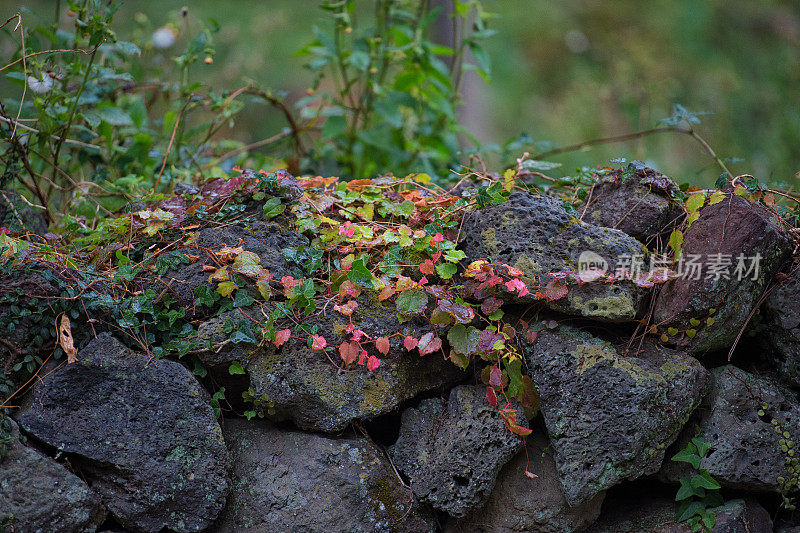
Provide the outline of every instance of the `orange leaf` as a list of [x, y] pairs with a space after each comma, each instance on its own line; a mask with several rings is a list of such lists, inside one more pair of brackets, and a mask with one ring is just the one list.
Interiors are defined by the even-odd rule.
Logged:
[[513, 433], [522, 436], [526, 436], [532, 433], [532, 430], [518, 425], [516, 421], [517, 413], [515, 410], [506, 408], [507, 409], [500, 409], [499, 411], [504, 421], [507, 428]]
[[386, 355], [390, 348], [390, 343], [387, 337], [383, 336], [376, 339], [375, 343], [376, 347], [381, 354]]
[[343, 305], [334, 305], [334, 310], [346, 316], [351, 316], [354, 311], [358, 306], [357, 300], [351, 300]]
[[378, 297], [378, 301], [385, 301], [396, 293], [396, 289], [391, 285], [386, 285], [381, 291]]
[[358, 180], [353, 180], [347, 183], [347, 189], [352, 191], [359, 192], [363, 190], [367, 186], [373, 183], [373, 179], [356, 179]]

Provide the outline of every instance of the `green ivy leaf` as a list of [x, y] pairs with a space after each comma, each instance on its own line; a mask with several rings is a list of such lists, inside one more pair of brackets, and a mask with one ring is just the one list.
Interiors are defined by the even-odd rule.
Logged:
[[471, 326], [468, 327], [462, 324], [457, 324], [448, 330], [447, 338], [452, 349], [460, 355], [469, 356], [476, 352], [480, 333], [475, 327]]
[[252, 252], [246, 251], [242, 251], [235, 259], [232, 266], [233, 271], [249, 277], [257, 277], [263, 269], [260, 264], [260, 259], [258, 255]]
[[724, 199], [725, 195], [722, 191], [715, 191], [710, 195], [709, 200], [709, 206], [711, 206], [715, 205], [720, 202]]
[[683, 232], [679, 230], [673, 230], [670, 236], [669, 241], [669, 245], [673, 250], [675, 252], [676, 258], [680, 256], [682, 251], [683, 236]]
[[365, 260], [362, 258], [353, 262], [351, 269], [347, 274], [348, 280], [354, 284], [373, 289], [377, 289], [376, 281], [373, 275], [365, 265]]
[[428, 295], [424, 290], [416, 289], [413, 289], [402, 292], [397, 298], [396, 307], [399, 313], [403, 315], [413, 315], [421, 313], [427, 305], [428, 301]]
[[685, 449], [680, 451], [673, 456], [671, 460], [677, 462], [686, 462], [691, 464], [695, 469], [699, 468], [700, 464], [700, 456], [693, 450]]
[[281, 199], [277, 197], [273, 197], [266, 201], [263, 208], [263, 215], [268, 218], [272, 218], [279, 215], [284, 212], [286, 206], [281, 203]]
[[439, 276], [443, 279], [451, 279], [453, 275], [457, 272], [457, 268], [455, 264], [451, 263], [443, 263], [436, 266], [436, 271]]
[[244, 375], [247, 373], [246, 372], [238, 361], [234, 361], [229, 367], [229, 374], [232, 375]]

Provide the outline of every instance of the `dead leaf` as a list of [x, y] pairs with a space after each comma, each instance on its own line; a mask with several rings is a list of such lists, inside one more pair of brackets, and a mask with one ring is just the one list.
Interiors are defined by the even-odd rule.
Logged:
[[74, 346], [74, 341], [72, 336], [70, 319], [65, 314], [61, 314], [60, 324], [57, 324], [58, 336], [59, 345], [66, 354], [68, 364], [77, 361], [77, 350]]

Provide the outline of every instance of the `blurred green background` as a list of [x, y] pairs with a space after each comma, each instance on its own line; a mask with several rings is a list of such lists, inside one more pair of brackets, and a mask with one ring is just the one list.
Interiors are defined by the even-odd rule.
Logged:
[[[484, 0], [484, 7], [498, 15], [491, 26], [499, 32], [486, 42], [492, 62], [492, 81], [489, 85], [473, 75], [463, 87], [465, 103], [461, 111], [462, 121], [482, 142], [502, 144], [524, 132], [533, 140], [522, 148], [534, 154], [546, 148], [651, 128], [670, 115], [674, 102], [694, 111], [711, 111], [697, 128], [722, 158], [735, 158], [730, 166], [735, 174], [748, 173], [776, 185], [794, 186], [800, 166], [800, 4], [795, 0], [622, 0], [604, 1]], [[177, 77], [178, 69], [169, 61], [210, 17], [222, 26], [214, 37], [217, 53], [213, 63], [193, 72], [213, 87], [235, 89], [246, 79], [288, 93], [290, 101], [300, 99], [312, 78], [294, 52], [311, 38], [313, 25], [322, 15], [317, 2], [309, 0], [244, 0], [236, 1], [125, 1], [116, 19], [119, 39], [147, 40], [162, 25], [172, 22], [180, 35], [171, 50], [144, 50], [152, 63], [165, 65], [167, 74]], [[661, 134], [651, 137], [553, 157], [568, 175], [575, 167], [603, 165], [616, 156], [643, 160], [679, 180], [712, 184], [721, 171], [689, 136]], [[270, 136], [285, 126], [279, 114], [263, 105], [242, 114], [227, 135], [248, 143]], [[43, 23], [50, 24], [55, 1], [2, 1], [0, 7], [3, 20], [26, 5], [25, 18], [44, 16]], [[6, 41], [2, 53], [10, 58], [14, 44]], [[185, 23], [178, 13], [184, 5], [190, 11]], [[488, 158], [494, 167], [512, 162]]]

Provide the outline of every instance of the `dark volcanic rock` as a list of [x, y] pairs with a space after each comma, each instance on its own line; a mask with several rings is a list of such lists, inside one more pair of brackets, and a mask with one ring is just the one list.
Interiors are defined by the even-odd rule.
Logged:
[[380, 451], [363, 438], [329, 438], [297, 431], [282, 431], [264, 421], [229, 420], [226, 425], [234, 467], [234, 479], [228, 505], [214, 532], [265, 532], [317, 531], [380, 532], [389, 531], [426, 532], [435, 530], [432, 518], [414, 499], [413, 494], [402, 483]]
[[[505, 204], [485, 208], [471, 214], [464, 223], [464, 250], [470, 260], [486, 259], [516, 267], [525, 273], [523, 279], [530, 287], [550, 281], [547, 272], [578, 271], [578, 264], [586, 259], [584, 252], [592, 252], [607, 262], [607, 272], [614, 273], [620, 257], [645, 256], [646, 251], [643, 245], [622, 231], [587, 224], [568, 214], [558, 199], [526, 193], [514, 192]], [[639, 313], [646, 291], [635, 286], [632, 282], [623, 280], [616, 283], [592, 282], [580, 286], [570, 285], [566, 297], [546, 303], [553, 309], [561, 312], [609, 321], [633, 320]]]
[[[240, 328], [249, 327], [251, 332], [255, 327], [252, 322], [252, 318], [260, 319], [264, 318], [259, 309], [255, 307], [246, 309], [235, 309], [204, 321], [198, 326], [196, 338], [198, 345], [194, 352], [202, 364], [208, 369], [216, 368], [227, 372], [229, 365], [235, 361], [245, 366], [251, 357], [255, 356], [258, 350], [267, 350], [272, 353], [272, 344], [261, 348], [251, 341], [256, 337], [247, 339], [247, 335], [235, 335]], [[264, 308], [271, 309], [268, 303]]]
[[[590, 500], [576, 507], [570, 507], [563, 495], [550, 445], [544, 432], [534, 430], [534, 434], [527, 438], [527, 453], [518, 453], [501, 471], [491, 495], [484, 506], [471, 512], [466, 518], [448, 522], [447, 533], [463, 532], [468, 533], [478, 532], [505, 533], [521, 532], [554, 533], [581, 531], [599, 516], [605, 493], [600, 493]], [[525, 475], [526, 468], [538, 477], [533, 480]]]
[[[521, 439], [506, 428], [497, 410], [487, 402], [484, 386], [460, 386], [452, 389], [448, 401], [437, 399], [422, 400], [418, 408], [409, 408], [403, 412], [399, 440], [388, 450], [395, 466], [409, 478], [415, 495], [422, 501], [429, 502], [434, 508], [445, 511], [454, 517], [463, 517], [470, 510], [482, 504], [489, 495], [501, 468], [523, 445]], [[522, 407], [516, 404], [517, 422], [525, 423]]]
[[682, 204], [674, 199], [680, 191], [673, 181], [656, 170], [631, 164], [626, 171], [617, 170], [593, 188], [585, 211], [584, 220], [590, 223], [620, 230], [647, 244], [656, 237], [670, 231], [685, 213]]
[[[60, 464], [21, 443], [15, 422], [7, 421], [11, 425], [10, 440], [5, 457], [0, 459], [0, 529], [9, 516], [13, 514], [13, 531], [30, 532], [46, 532], [55, 531], [68, 533], [93, 532], [104, 520], [106, 512], [98, 497], [83, 481]], [[4, 421], [0, 416], [0, 425]]]
[[540, 396], [540, 406], [554, 450], [554, 455], [565, 496], [570, 505], [578, 505], [592, 498], [598, 493], [622, 481], [654, 473], [659, 469], [666, 449], [676, 438], [685, 421], [699, 403], [708, 382], [708, 373], [693, 357], [645, 343], [643, 353], [633, 356], [621, 356], [613, 346], [585, 332], [562, 326], [558, 331], [541, 331], [534, 345], [524, 346], [530, 374]]
[[[791, 253], [790, 241], [767, 210], [739, 196], [727, 194], [722, 202], [701, 209], [699, 219], [685, 232], [682, 248], [686, 265], [693, 258], [703, 266], [700, 276], [684, 275], [665, 284], [658, 295], [653, 312], [653, 322], [665, 330], [671, 326], [683, 332], [691, 327], [690, 319], [704, 320], [710, 309], [715, 309], [713, 325], [700, 325], [694, 338], [685, 337], [677, 339], [678, 344], [689, 347], [691, 353], [727, 348], [733, 343], [767, 285]], [[749, 258], [760, 256], [758, 275], [739, 276], [736, 272], [740, 256], [745, 257], [743, 274], [752, 263]], [[716, 275], [709, 265], [719, 259], [729, 261], [728, 278]]]
[[[588, 529], [586, 533], [691, 533], [691, 528], [686, 524], [676, 522], [678, 505], [669, 499], [645, 498], [622, 502], [615, 502], [611, 505], [604, 506], [603, 513], [597, 523]], [[773, 531], [773, 524], [769, 513], [755, 500], [747, 498], [731, 500], [713, 509], [715, 516], [715, 526], [711, 529], [711, 533], [769, 533]]]
[[122, 525], [133, 531], [159, 531], [164, 528], [176, 531], [199, 531], [209, 526], [223, 508], [228, 488], [228, 453], [206, 394], [189, 371], [175, 361], [153, 360], [130, 351], [109, 335], [103, 333], [80, 352], [78, 362], [63, 366], [49, 374], [35, 387], [31, 399], [17, 416], [21, 427], [37, 439], [72, 456], [109, 510]]
[[766, 326], [763, 335], [768, 345], [765, 355], [776, 369], [788, 382], [794, 386], [800, 387], [800, 304], [800, 268], [797, 268], [784, 283], [776, 287], [764, 304], [762, 309], [765, 316]]
[[[318, 334], [325, 338], [329, 347], [327, 356], [321, 351], [313, 351], [307, 345], [307, 336], [300, 337], [299, 329], [293, 328], [293, 337], [277, 351], [270, 345], [252, 359], [246, 368], [257, 397], [266, 394], [275, 407], [275, 420], [292, 419], [300, 428], [329, 432], [340, 432], [354, 420], [369, 419], [393, 411], [402, 402], [413, 398], [421, 393], [457, 383], [466, 375], [437, 352], [423, 357], [416, 352], [406, 352], [401, 335], [390, 338], [390, 351], [383, 356], [370, 344], [363, 347], [381, 360], [380, 368], [370, 372], [363, 366], [353, 365], [343, 372], [329, 360], [341, 361], [337, 346], [351, 337], [343, 330], [350, 321], [329, 309], [326, 315], [312, 318], [308, 325], [316, 325]], [[396, 307], [363, 296], [358, 299], [359, 305], [352, 316], [352, 322], [372, 338], [400, 333], [418, 338], [432, 327], [411, 322], [398, 323]]]
[[[258, 255], [262, 267], [270, 271], [274, 279], [293, 274], [296, 267], [286, 259], [282, 250], [287, 248], [296, 249], [301, 246], [308, 246], [308, 240], [303, 236], [293, 231], [287, 230], [276, 224], [257, 221], [248, 226], [230, 226], [219, 228], [206, 228], [199, 231], [193, 246], [177, 249], [177, 253], [200, 256], [198, 260], [188, 263], [181, 263], [161, 276], [154, 273], [148, 273], [136, 279], [142, 290], [151, 289], [158, 295], [168, 295], [178, 301], [177, 305], [184, 308], [187, 318], [195, 318], [207, 316], [206, 310], [195, 306], [196, 291], [198, 287], [209, 285], [209, 272], [203, 270], [203, 265], [219, 266], [220, 262], [214, 253], [220, 251], [224, 246], [239, 247]], [[247, 285], [246, 290], [251, 291], [253, 297], [258, 296], [254, 285], [246, 279]]]
[[[798, 474], [789, 474], [788, 467], [800, 469], [800, 463], [791, 451], [800, 440], [800, 406], [794, 393], [768, 378], [756, 376], [730, 365], [713, 369], [713, 388], [693, 418], [687, 424], [686, 429], [670, 451], [671, 455], [682, 449], [691, 438], [697, 436], [711, 444], [712, 450], [701, 461], [701, 468], [706, 468], [715, 479], [725, 487], [754, 491], [779, 491], [781, 478], [788, 482]], [[689, 473], [690, 465], [667, 461], [660, 474], [661, 478], [674, 482]], [[787, 448], [786, 453], [781, 449], [784, 444]], [[699, 435], [694, 429], [699, 425]]]

